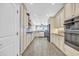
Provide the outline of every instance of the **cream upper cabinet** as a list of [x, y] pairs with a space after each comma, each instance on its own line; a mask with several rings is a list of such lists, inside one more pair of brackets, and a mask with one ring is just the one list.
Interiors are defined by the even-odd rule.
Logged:
[[65, 20], [67, 20], [71, 18], [79, 15], [79, 3], [68, 3], [66, 4], [65, 5]]
[[67, 20], [73, 17], [74, 9], [74, 4], [68, 3], [66, 4], [65, 4], [64, 8], [65, 6], [65, 20]]
[[50, 33], [53, 33], [53, 29], [54, 30], [56, 26], [54, 25], [56, 25], [55, 18], [56, 17], [50, 17], [48, 21], [48, 22], [50, 25]]
[[27, 11], [28, 10], [24, 9], [24, 26], [28, 26], [28, 20]]
[[59, 12], [58, 17], [58, 21], [57, 19], [58, 23], [58, 28], [62, 27], [61, 26], [61, 14]]
[[59, 28], [60, 26], [60, 15], [58, 13], [56, 16], [56, 28]]
[[56, 16], [57, 27], [56, 25], [57, 28], [63, 27], [64, 21], [64, 9], [62, 9]]
[[64, 7], [60, 12], [60, 25], [59, 23], [60, 27], [64, 27], [64, 18], [65, 20], [64, 16], [65, 18], [64, 13]]
[[75, 3], [74, 6], [75, 12], [75, 16], [79, 16], [79, 3]]
[[55, 28], [58, 28], [58, 19], [57, 21], [58, 17], [59, 16], [55, 16], [54, 25], [55, 23]]

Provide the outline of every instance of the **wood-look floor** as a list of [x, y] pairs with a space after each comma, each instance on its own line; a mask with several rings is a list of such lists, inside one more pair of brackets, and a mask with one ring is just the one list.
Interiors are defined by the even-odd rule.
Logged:
[[35, 38], [33, 42], [31, 44], [25, 51], [23, 54], [23, 56], [64, 56], [64, 54], [52, 44], [48, 42], [46, 38]]

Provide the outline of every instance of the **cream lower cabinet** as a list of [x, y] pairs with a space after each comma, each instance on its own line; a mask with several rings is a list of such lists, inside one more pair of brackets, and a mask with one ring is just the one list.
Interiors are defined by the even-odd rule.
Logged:
[[51, 39], [52, 44], [53, 42], [58, 48], [59, 43], [58, 38], [56, 35], [52, 34]]
[[62, 51], [64, 51], [64, 38], [60, 36], [57, 37], [56, 35], [55, 43], [58, 48]]
[[64, 51], [64, 37], [60, 37], [59, 35], [59, 49], [62, 51]]
[[63, 37], [57, 34], [51, 34], [50, 37], [51, 41], [50, 39], [51, 43], [52, 43], [56, 45], [56, 47], [58, 47], [63, 53], [64, 51], [64, 35]]
[[34, 38], [33, 35], [33, 33], [27, 33], [27, 37], [26, 44], [26, 48], [27, 48]]
[[58, 38], [60, 37], [56, 36], [55, 39], [55, 44], [59, 49], [59, 39]]
[[23, 32], [25, 32], [24, 35], [24, 41], [23, 39], [24, 43], [23, 41], [24, 51], [26, 48], [27, 42], [27, 38], [26, 31]]

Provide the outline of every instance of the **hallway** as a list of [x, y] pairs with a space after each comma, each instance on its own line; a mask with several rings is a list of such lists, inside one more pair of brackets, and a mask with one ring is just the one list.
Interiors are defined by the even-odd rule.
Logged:
[[52, 44], [47, 41], [47, 38], [35, 38], [33, 42], [31, 44], [27, 49], [26, 51], [25, 49], [25, 53], [24, 51], [23, 56], [64, 56], [64, 54]]

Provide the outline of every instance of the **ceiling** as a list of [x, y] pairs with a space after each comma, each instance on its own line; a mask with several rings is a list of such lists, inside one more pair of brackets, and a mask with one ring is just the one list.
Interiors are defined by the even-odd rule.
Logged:
[[32, 22], [36, 25], [44, 24], [48, 24], [48, 18], [51, 16], [53, 16], [62, 8], [63, 4], [61, 3], [27, 3], [25, 4], [27, 8], [29, 13], [30, 13], [30, 15]]

